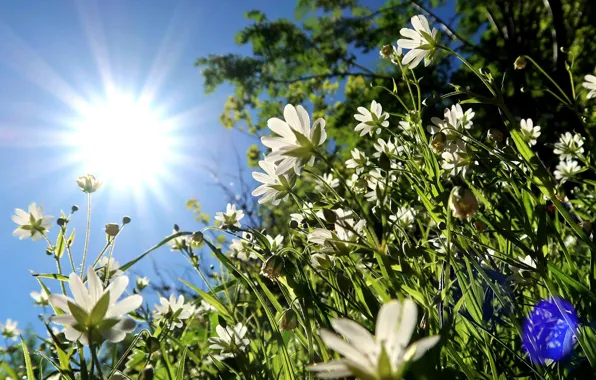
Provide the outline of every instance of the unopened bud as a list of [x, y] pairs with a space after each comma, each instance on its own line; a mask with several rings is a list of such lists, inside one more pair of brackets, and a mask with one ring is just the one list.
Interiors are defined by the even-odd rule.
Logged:
[[62, 218], [58, 218], [56, 222], [58, 226], [64, 226], [66, 223], [67, 222], [66, 219]]
[[380, 51], [380, 55], [384, 58], [390, 58], [394, 51], [394, 49], [392, 45], [384, 45]]
[[261, 268], [261, 275], [262, 275], [272, 280], [274, 280], [280, 276], [282, 272], [284, 265], [284, 260], [281, 256], [273, 255], [265, 262], [263, 264]]
[[523, 56], [521, 56], [517, 58], [514, 63], [514, 69], [517, 70], [522, 70], [526, 68], [527, 62], [526, 58]]
[[461, 220], [465, 219], [469, 220], [476, 212], [478, 208], [478, 202], [475, 196], [471, 190], [459, 187], [453, 188], [450, 198], [450, 207], [453, 213], [453, 215]]
[[128, 216], [124, 216], [122, 220], [123, 225], [129, 224], [131, 222], [131, 218]]
[[143, 370], [139, 378], [139, 380], [153, 380], [154, 378], [154, 370], [152, 366], [151, 365], [147, 365]]
[[298, 325], [298, 318], [296, 312], [292, 309], [286, 309], [283, 313], [279, 321], [279, 327], [281, 331], [290, 331], [295, 329]]
[[444, 152], [446, 143], [446, 135], [441, 132], [436, 134], [435, 134], [432, 139], [430, 144], [431, 148], [435, 154], [440, 154]]
[[478, 220], [477, 219], [474, 223], [474, 225], [475, 229], [479, 232], [481, 232], [485, 230], [487, 226], [485, 222]]
[[315, 269], [322, 270], [328, 270], [332, 268], [334, 264], [332, 257], [326, 254], [322, 253], [316, 253], [311, 256], [311, 264]]
[[108, 223], [107, 225], [106, 223], [105, 230], [106, 234], [111, 237], [114, 237], [119, 233], [120, 229], [119, 225], [114, 223]]
[[71, 212], [73, 213], [79, 210], [79, 207], [77, 205], [73, 205], [71, 208]]
[[191, 238], [192, 242], [197, 243], [197, 244], [202, 242], [203, 240], [203, 233], [199, 231], [192, 233]]
[[503, 132], [497, 129], [492, 128], [488, 130], [487, 136], [488, 140], [493, 143], [500, 144], [504, 141], [504, 136]]

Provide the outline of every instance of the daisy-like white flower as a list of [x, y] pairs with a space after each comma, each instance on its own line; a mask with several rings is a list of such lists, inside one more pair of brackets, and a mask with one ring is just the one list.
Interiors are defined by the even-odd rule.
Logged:
[[314, 154], [317, 148], [325, 142], [327, 135], [325, 128], [325, 120], [321, 118], [317, 119], [311, 129], [310, 118], [307, 111], [301, 106], [295, 107], [289, 104], [284, 107], [284, 117], [285, 121], [278, 118], [272, 118], [268, 120], [268, 127], [280, 137], [265, 136], [260, 139], [264, 145], [273, 151], [267, 156], [266, 160], [274, 163], [279, 163], [276, 169], [276, 174], [279, 175], [285, 174], [293, 168], [296, 174], [300, 176], [303, 166], [313, 166], [315, 158]]
[[219, 354], [214, 355], [215, 358], [219, 360], [235, 356], [238, 351], [243, 351], [250, 343], [249, 339], [245, 338], [248, 328], [241, 323], [237, 323], [234, 327], [229, 326], [223, 327], [219, 324], [216, 328], [217, 337], [211, 337], [207, 340], [212, 344], [208, 347], [212, 350], [219, 350]]
[[123, 272], [120, 269], [120, 263], [113, 258], [114, 257], [109, 257], [103, 256], [99, 261], [97, 265], [97, 269], [101, 277], [105, 278], [107, 273], [108, 279], [122, 275]]
[[5, 324], [0, 322], [0, 329], [2, 336], [3, 336], [8, 339], [13, 339], [11, 340], [16, 341], [19, 335], [23, 332], [17, 328], [18, 322], [16, 321], [12, 321], [11, 319], [7, 319]]
[[369, 161], [365, 154], [356, 148], [351, 151], [352, 159], [346, 160], [346, 167], [350, 169], [355, 169], [357, 175], [358, 174], [362, 173]]
[[389, 157], [397, 154], [403, 151], [403, 146], [398, 146], [395, 140], [392, 142], [390, 138], [388, 141], [379, 138], [373, 146], [376, 151], [372, 157], [379, 158], [383, 153]]
[[374, 336], [366, 329], [354, 321], [342, 318], [332, 320], [331, 324], [335, 331], [345, 337], [347, 341], [340, 336], [330, 331], [324, 329], [320, 331], [320, 335], [323, 340], [330, 348], [344, 356], [341, 360], [332, 360], [326, 363], [310, 365], [307, 369], [318, 373], [318, 378], [340, 378], [354, 376], [364, 380], [398, 379], [402, 377], [406, 365], [419, 359], [429, 350], [435, 346], [440, 339], [439, 335], [424, 338], [408, 345], [418, 323], [416, 305], [411, 299], [406, 299], [403, 304], [396, 300], [391, 301], [382, 306], [378, 313]]
[[[184, 235], [168, 241], [167, 244], [170, 248], [171, 251], [176, 251], [185, 249], [190, 247], [191, 246], [191, 242], [192, 240], [190, 235]], [[179, 230], [175, 229], [172, 231], [172, 235], [173, 235], [179, 232]]]
[[435, 117], [431, 118], [432, 125], [427, 125], [427, 130], [433, 135], [441, 133], [448, 137], [459, 137], [460, 133], [471, 128], [473, 124], [472, 120], [475, 114], [472, 109], [468, 109], [464, 112], [460, 104], [456, 104], [451, 107], [444, 110], [444, 118], [442, 119]]
[[196, 310], [195, 314], [201, 315], [213, 312], [215, 312], [217, 309], [210, 304], [204, 300], [201, 300], [199, 307]]
[[242, 235], [242, 239], [233, 239], [230, 245], [231, 257], [238, 259], [242, 261], [247, 261], [250, 259], [258, 259], [258, 257], [255, 253], [252, 248], [253, 243], [252, 240], [252, 234], [243, 231]]
[[259, 165], [266, 173], [257, 172], [253, 172], [252, 175], [255, 180], [261, 183], [252, 193], [253, 196], [262, 196], [258, 201], [259, 204], [270, 202], [273, 205], [279, 205], [280, 201], [285, 200], [288, 196], [295, 183], [295, 177], [291, 174], [287, 174], [277, 175], [277, 166], [269, 161], [265, 160], [263, 161], [259, 161]]
[[425, 16], [421, 15], [411, 17], [411, 22], [414, 29], [402, 28], [399, 33], [405, 38], [397, 40], [397, 45], [401, 48], [411, 50], [402, 58], [402, 64], [408, 66], [412, 69], [416, 67], [423, 60], [426, 67], [430, 64], [438, 46], [440, 39], [439, 31], [435, 28], [431, 30], [428, 21]]
[[89, 345], [90, 341], [95, 342], [100, 342], [104, 340], [115, 343], [122, 341], [128, 333], [134, 331], [136, 323], [127, 314], [138, 308], [142, 303], [143, 297], [137, 294], [118, 300], [127, 287], [129, 280], [127, 276], [118, 276], [104, 289], [103, 284], [93, 268], [89, 268], [87, 275], [87, 288], [77, 273], [72, 273], [69, 277], [69, 285], [74, 299], [61, 294], [51, 294], [49, 298], [50, 304], [55, 308], [61, 309], [65, 314], [53, 316], [51, 320], [56, 323], [64, 326], [65, 337], [70, 341], [78, 341], [85, 345]]
[[469, 156], [465, 143], [461, 140], [453, 140], [448, 146], [448, 151], [442, 153], [441, 157], [443, 158], [442, 167], [450, 176], [460, 176], [465, 177], [471, 162], [470, 154]]
[[12, 216], [12, 220], [19, 225], [13, 232], [13, 236], [17, 236], [20, 240], [30, 237], [33, 241], [37, 241], [48, 231], [52, 224], [53, 216], [43, 216], [43, 206], [37, 206], [36, 203], [31, 203], [28, 208], [28, 212], [21, 209], [15, 209], [15, 215]]
[[148, 286], [150, 282], [149, 278], [148, 277], [144, 277], [136, 276], [136, 285], [137, 289], [142, 290]]
[[415, 216], [415, 212], [413, 208], [400, 207], [395, 215], [389, 215], [389, 219], [398, 225], [398, 226], [407, 231], [412, 229], [414, 226]]
[[33, 299], [36, 305], [42, 306], [46, 306], [49, 305], [49, 296], [47, 292], [42, 288], [40, 292], [34, 291], [30, 292], [30, 295]]
[[354, 115], [355, 119], [360, 122], [355, 128], [355, 132], [360, 132], [360, 136], [364, 136], [366, 134], [373, 135], [373, 133], [379, 134], [381, 132], [381, 128], [385, 128], [389, 126], [388, 120], [389, 116], [388, 112], [383, 112], [381, 104], [373, 100], [369, 110], [363, 107], [358, 107], [359, 114]]
[[584, 81], [582, 85], [583, 87], [589, 90], [587, 97], [589, 99], [596, 97], [596, 76], [588, 74], [584, 77]]
[[566, 132], [566, 133], [562, 135], [557, 143], [555, 143], [554, 149], [554, 153], [560, 156], [560, 160], [572, 159], [576, 157], [584, 152], [583, 143], [584, 145], [584, 140], [580, 134], [571, 134], [570, 132]]
[[180, 294], [177, 299], [174, 294], [171, 294], [169, 299], [160, 296], [160, 304], [155, 304], [154, 316], [156, 320], [168, 320], [170, 329], [179, 328], [183, 326], [183, 321], [193, 316], [195, 309], [193, 305], [185, 303], [184, 296]]
[[284, 238], [283, 236], [278, 234], [275, 238], [269, 235], [266, 235], [266, 237], [270, 246], [270, 250], [272, 254], [274, 254], [280, 249], [284, 246], [282, 245]]
[[533, 146], [537, 143], [537, 139], [541, 134], [540, 130], [541, 130], [540, 126], [534, 126], [532, 119], [522, 119], [520, 122], [522, 136], [529, 146]]
[[363, 231], [366, 221], [362, 220], [355, 222], [351, 210], [345, 210], [339, 209], [334, 211], [336, 215], [334, 225], [334, 231], [320, 228], [314, 229], [307, 237], [308, 241], [323, 247], [320, 252], [325, 253], [346, 254], [354, 247], [350, 244], [356, 242]]
[[557, 180], [563, 182], [571, 178], [581, 171], [581, 167], [576, 160], [563, 160], [557, 165], [556, 169], [553, 174]]
[[228, 203], [226, 208], [226, 212], [217, 212], [215, 218], [222, 223], [222, 228], [228, 227], [232, 227], [241, 228], [240, 220], [244, 217], [244, 212], [241, 210], [237, 210], [236, 205]]
[[94, 192], [102, 185], [102, 181], [97, 180], [94, 175], [88, 174], [87, 175], [78, 177], [76, 181], [80, 189], [84, 192], [89, 194]]
[[339, 179], [334, 177], [333, 174], [329, 173], [325, 173], [320, 180], [317, 181], [318, 183], [316, 187], [316, 190], [321, 191], [327, 191], [329, 187], [333, 188], [337, 188], [338, 187], [340, 182]]

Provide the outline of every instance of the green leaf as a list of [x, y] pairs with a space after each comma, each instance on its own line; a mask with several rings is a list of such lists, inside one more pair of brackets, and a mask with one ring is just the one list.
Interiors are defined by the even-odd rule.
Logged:
[[71, 313], [79, 325], [83, 326], [87, 326], [88, 318], [89, 317], [86, 311], [84, 310], [76, 304], [72, 302], [68, 301], [68, 306]]
[[200, 289], [196, 286], [189, 283], [183, 279], [180, 278], [179, 280], [194, 291], [199, 294], [200, 297], [217, 309], [221, 316], [225, 318], [231, 324], [234, 320], [230, 312], [225, 305], [223, 305], [217, 297]]
[[34, 277], [39, 278], [44, 278], [53, 279], [61, 281], [67, 281], [70, 279], [66, 276], [58, 274], [53, 274], [45, 273], [43, 274], [33, 274]]
[[164, 245], [170, 241], [179, 237], [193, 234], [189, 232], [178, 232], [167, 237], [160, 242], [143, 253], [134, 259], [123, 265], [120, 268], [121, 271], [124, 272], [150, 253]]
[[104, 318], [108, 309], [110, 302], [110, 291], [104, 293], [92, 310], [90, 317], [90, 322], [94, 327], [101, 322]]
[[31, 360], [31, 359], [28, 348], [25, 342], [22, 337], [20, 339], [24, 357], [27, 375], [27, 379], [30, 380], [35, 380], [35, 378], [33, 370], [33, 366]]

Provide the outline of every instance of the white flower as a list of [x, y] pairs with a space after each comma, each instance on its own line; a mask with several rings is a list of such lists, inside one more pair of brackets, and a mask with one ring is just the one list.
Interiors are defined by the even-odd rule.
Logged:
[[412, 229], [414, 224], [415, 218], [415, 212], [412, 208], [400, 207], [395, 215], [389, 215], [389, 219], [395, 223], [400, 227], [406, 231]]
[[583, 82], [582, 86], [587, 89], [589, 90], [587, 97], [587, 99], [590, 99], [596, 97], [596, 76], [592, 75], [586, 75], [584, 78], [585, 82]]
[[228, 203], [225, 213], [221, 212], [216, 213], [215, 219], [222, 223], [222, 228], [227, 227], [232, 227], [241, 228], [240, 220], [244, 217], [244, 212], [241, 210], [237, 210], [236, 205]]
[[402, 146], [398, 146], [396, 141], [392, 142], [390, 138], [388, 141], [379, 138], [373, 146], [377, 152], [373, 154], [373, 157], [379, 158], [383, 153], [389, 157], [397, 154], [403, 151], [404, 147]]
[[360, 131], [360, 136], [367, 134], [371, 136], [375, 133], [380, 134], [382, 126], [384, 128], [389, 127], [388, 117], [389, 119], [389, 114], [382, 111], [382, 105], [374, 100], [373, 100], [370, 107], [370, 111], [363, 107], [358, 107], [359, 114], [354, 115], [355, 119], [360, 122], [355, 128], [356, 133]]
[[149, 285], [150, 281], [148, 277], [144, 277], [136, 276], [136, 287], [140, 290], [141, 290], [145, 288]]
[[284, 238], [283, 236], [278, 234], [274, 239], [272, 236], [266, 235], [266, 237], [269, 243], [271, 253], [274, 254], [281, 248], [282, 248], [282, 245]]
[[155, 308], [154, 315], [156, 320], [166, 320], [170, 322], [169, 328], [172, 329], [183, 326], [183, 320], [192, 317], [195, 311], [195, 307], [190, 304], [186, 304], [183, 295], [179, 295], [177, 299], [174, 294], [170, 294], [169, 300], [164, 297], [160, 297], [160, 304], [155, 304]]
[[102, 181], [97, 180], [94, 175], [88, 174], [87, 175], [78, 177], [76, 181], [81, 190], [86, 193], [92, 193], [96, 191], [102, 184]]
[[406, 299], [402, 305], [399, 301], [393, 300], [382, 306], [378, 313], [375, 330], [375, 336], [359, 324], [351, 320], [342, 318], [331, 320], [334, 330], [345, 337], [347, 341], [330, 331], [324, 329], [320, 331], [321, 337], [330, 348], [344, 356], [341, 360], [332, 360], [326, 363], [310, 365], [308, 369], [318, 373], [319, 378], [339, 378], [354, 376], [364, 380], [401, 379], [403, 368], [409, 363], [420, 359], [424, 354], [438, 343], [440, 336], [427, 337], [408, 345], [418, 322], [416, 305], [412, 300]]
[[533, 146], [537, 143], [537, 139], [541, 134], [540, 130], [541, 130], [540, 126], [534, 126], [532, 119], [522, 119], [520, 122], [521, 132], [522, 136], [529, 146]]
[[90, 341], [97, 342], [103, 339], [113, 343], [121, 342], [127, 334], [135, 330], [135, 322], [127, 314], [138, 308], [142, 302], [142, 296], [136, 294], [117, 301], [124, 292], [130, 280], [125, 276], [116, 277], [107, 288], [104, 288], [100, 279], [92, 268], [89, 267], [87, 277], [87, 289], [81, 278], [74, 272], [69, 277], [69, 285], [74, 299], [61, 294], [51, 294], [49, 298], [51, 305], [55, 308], [61, 309], [66, 314], [53, 316], [51, 320], [56, 323], [64, 326], [65, 337], [70, 341], [79, 341], [84, 345], [89, 345]]
[[325, 126], [325, 120], [320, 118], [315, 121], [312, 129], [310, 123], [310, 118], [306, 110], [301, 106], [295, 107], [289, 104], [284, 107], [284, 117], [285, 121], [278, 118], [272, 118], [268, 120], [268, 127], [274, 132], [280, 136], [278, 137], [265, 136], [260, 139], [266, 147], [271, 148], [272, 152], [266, 157], [266, 160], [275, 163], [279, 163], [276, 170], [276, 175], [281, 175], [288, 172], [293, 168], [296, 174], [300, 176], [302, 168], [306, 165], [311, 167], [315, 159], [314, 153], [317, 147], [321, 146], [325, 141], [327, 137]]
[[15, 209], [15, 215], [12, 216], [12, 220], [19, 225], [13, 232], [13, 236], [17, 236], [21, 240], [31, 236], [33, 241], [37, 241], [48, 231], [52, 224], [53, 216], [43, 216], [43, 206], [37, 206], [36, 203], [31, 203], [27, 212], [21, 209]]
[[197, 314], [201, 315], [207, 313], [215, 312], [217, 309], [210, 304], [204, 300], [201, 300], [200, 305], [196, 310], [195, 314]]
[[253, 196], [262, 196], [258, 201], [259, 204], [270, 202], [274, 206], [279, 205], [280, 201], [285, 200], [288, 196], [294, 184], [293, 176], [284, 174], [280, 175], [277, 174], [277, 166], [269, 161], [265, 160], [263, 161], [259, 161], [259, 165], [266, 173], [257, 172], [253, 172], [252, 175], [255, 180], [261, 183], [252, 193]]
[[[189, 248], [191, 245], [191, 236], [189, 235], [184, 235], [178, 237], [170, 240], [166, 243], [172, 248], [169, 250], [174, 251], [181, 250]], [[174, 229], [172, 233], [173, 234], [175, 234], [179, 232], [178, 230]]]
[[565, 160], [560, 162], [557, 166], [555, 172], [554, 170], [554, 175], [557, 180], [561, 180], [563, 182], [571, 178], [577, 174], [581, 169], [581, 167], [576, 160]]
[[365, 154], [356, 148], [351, 151], [352, 159], [346, 160], [346, 167], [350, 169], [355, 169], [357, 174], [361, 174], [369, 161]]
[[352, 248], [351, 243], [356, 242], [363, 231], [366, 221], [362, 219], [356, 223], [352, 215], [352, 210], [347, 210], [338, 209], [334, 211], [336, 215], [334, 225], [334, 231], [320, 228], [315, 229], [307, 236], [307, 240], [322, 247], [320, 252], [326, 253], [347, 254]]
[[400, 121], [399, 124], [400, 128], [405, 132], [411, 132], [415, 130], [415, 124], [413, 123], [409, 120], [402, 120], [404, 121]]
[[453, 140], [448, 146], [448, 151], [442, 153], [441, 157], [443, 158], [442, 167], [449, 175], [454, 176], [462, 175], [460, 177], [465, 177], [471, 162], [465, 143], [461, 140]]
[[120, 263], [112, 257], [108, 257], [104, 256], [99, 260], [98, 265], [96, 269], [99, 273], [102, 278], [105, 278], [106, 272], [107, 270], [108, 279], [122, 275], [123, 272], [120, 269]]
[[333, 174], [329, 173], [325, 173], [322, 177], [322, 181], [315, 187], [319, 191], [327, 191], [329, 187], [333, 188], [337, 188], [339, 185], [339, 179], [334, 177]]
[[258, 259], [258, 257], [255, 253], [252, 248], [252, 235], [247, 232], [242, 232], [242, 239], [233, 239], [230, 245], [231, 257], [244, 261], [248, 261], [250, 259]]
[[36, 305], [42, 306], [46, 306], [49, 305], [49, 296], [47, 292], [42, 288], [40, 292], [34, 291], [30, 292], [30, 295], [33, 299]]
[[425, 16], [421, 15], [411, 17], [411, 22], [414, 29], [402, 28], [399, 33], [406, 38], [397, 40], [397, 44], [400, 48], [407, 49], [412, 49], [402, 58], [402, 64], [408, 66], [412, 69], [416, 67], [423, 59], [425, 66], [429, 65], [434, 55], [440, 39], [439, 33], [436, 28], [431, 29]]
[[5, 324], [0, 322], [0, 330], [2, 335], [6, 338], [11, 339], [16, 342], [18, 336], [23, 332], [17, 328], [18, 322], [16, 321], [12, 321], [11, 319], [7, 319]]
[[219, 360], [229, 357], [233, 357], [238, 350], [244, 350], [250, 343], [249, 339], [244, 338], [247, 332], [247, 327], [239, 323], [232, 327], [226, 326], [225, 328], [220, 325], [216, 326], [217, 337], [211, 337], [207, 340], [212, 344], [208, 347], [213, 350], [220, 350], [220, 354], [213, 356]]
[[444, 120], [437, 117], [430, 118], [433, 125], [427, 125], [427, 130], [433, 135], [439, 133], [443, 133], [448, 137], [459, 137], [461, 132], [471, 128], [473, 124], [472, 120], [475, 114], [470, 108], [464, 112], [460, 104], [456, 104], [451, 107], [444, 110]]
[[555, 144], [554, 149], [554, 153], [560, 156], [560, 160], [571, 159], [585, 152], [583, 147], [584, 141], [581, 135], [577, 134], [573, 134], [566, 132], [565, 134], [561, 135], [560, 140]]

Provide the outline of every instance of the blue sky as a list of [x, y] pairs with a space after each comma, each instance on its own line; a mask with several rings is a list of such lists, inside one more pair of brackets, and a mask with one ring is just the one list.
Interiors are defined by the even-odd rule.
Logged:
[[[91, 107], [104, 101], [108, 94], [119, 92], [151, 99], [151, 106], [165, 119], [170, 120], [174, 142], [172, 149], [179, 160], [167, 164], [166, 173], [140, 193], [135, 185], [111, 182], [94, 194], [90, 256], [98, 253], [104, 242], [103, 228], [106, 223], [119, 222], [125, 214], [133, 219], [117, 242], [114, 257], [123, 264], [170, 234], [174, 222], [189, 231], [197, 227], [191, 213], [185, 209], [185, 201], [191, 197], [199, 198], [205, 211], [211, 215], [224, 208], [226, 200], [216, 188], [204, 166], [231, 172], [236, 167], [235, 150], [243, 157], [247, 146], [255, 141], [220, 126], [218, 118], [229, 89], [223, 88], [213, 95], [204, 96], [201, 75], [193, 65], [196, 58], [211, 53], [246, 52], [234, 44], [234, 35], [246, 22], [242, 14], [249, 9], [265, 9], [271, 17], [293, 16], [293, 3], [273, 0], [164, 1], [160, 0], [128, 1], [92, 1], [54, 0], [8, 2], [0, 3], [0, 168], [0, 253], [3, 263], [0, 267], [0, 305], [0, 320], [17, 319], [21, 328], [37, 321], [38, 310], [33, 305], [28, 292], [39, 289], [29, 270], [40, 273], [56, 271], [54, 260], [46, 254], [43, 242], [21, 241], [11, 235], [15, 225], [10, 218], [16, 208], [26, 209], [30, 202], [42, 204], [47, 214], [58, 217], [61, 209], [68, 212], [74, 203], [82, 208], [74, 217], [72, 225], [78, 230], [74, 248], [75, 262], [80, 262], [83, 243], [86, 197], [75, 184], [75, 178], [85, 173], [85, 164], [75, 154], [77, 150], [69, 141], [74, 125], [84, 124], [78, 106], [83, 103]], [[173, 273], [188, 269], [188, 265], [173, 252], [164, 247], [152, 255], [162, 273]], [[145, 259], [134, 271], [151, 275], [153, 262]], [[54, 240], [58, 231], [54, 225], [49, 236]], [[58, 292], [58, 284], [47, 282], [51, 289]]]

